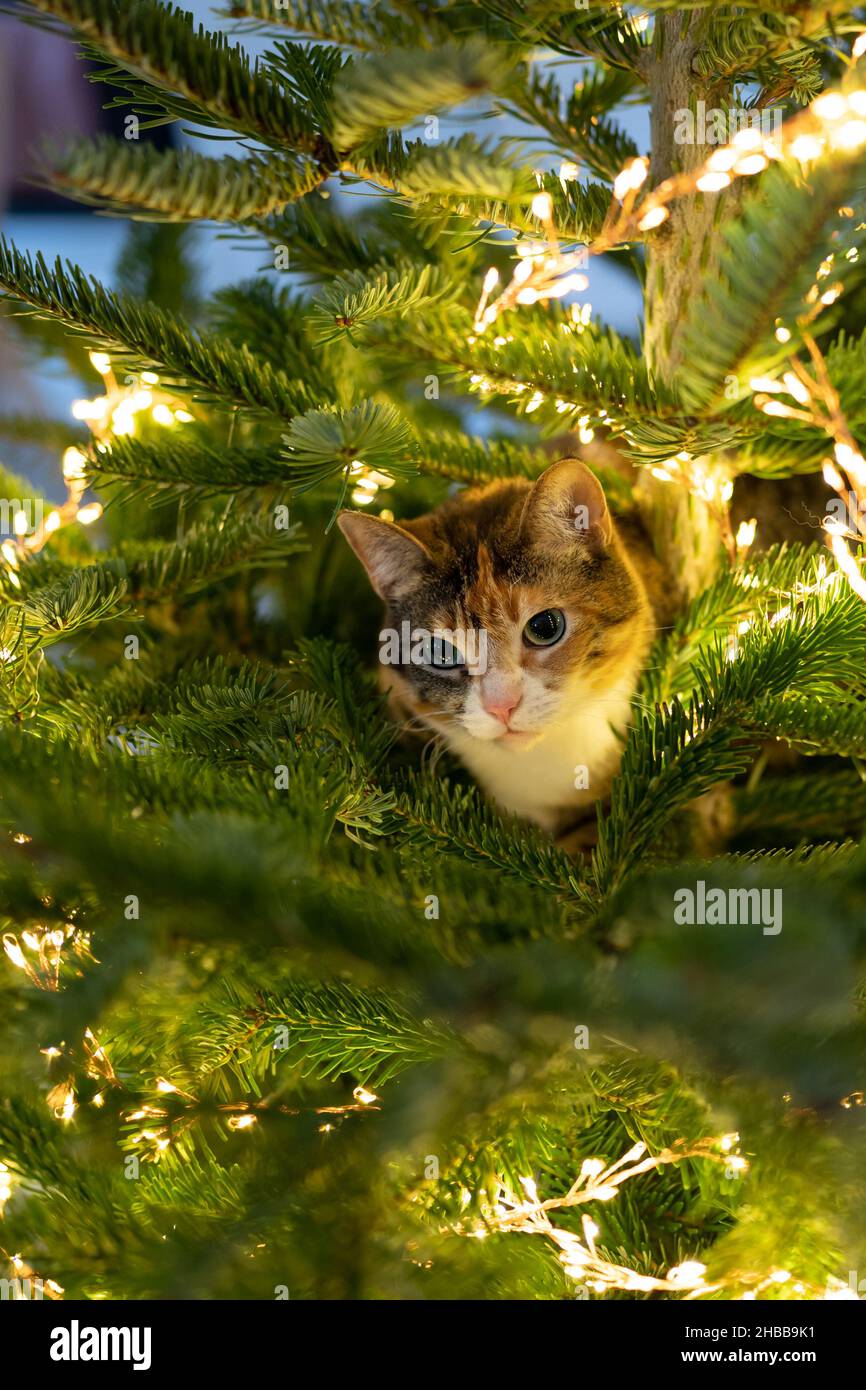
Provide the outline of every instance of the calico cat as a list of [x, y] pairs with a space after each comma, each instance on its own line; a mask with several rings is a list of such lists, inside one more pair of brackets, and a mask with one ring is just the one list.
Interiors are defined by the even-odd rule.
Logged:
[[[661, 584], [658, 565], [635, 519], [612, 519], [601, 484], [583, 461], [567, 457], [549, 466], [535, 482], [514, 478], [463, 492], [428, 514], [396, 525], [362, 512], [342, 511], [338, 523], [386, 606], [385, 629], [446, 635], [419, 647], [421, 660], [403, 646], [398, 664], [382, 665], [383, 681], [398, 711], [437, 732], [499, 807], [560, 835], [606, 794], [621, 757], [621, 736], [631, 720], [631, 703], [657, 621], [652, 598]], [[484, 637], [484, 642], [448, 642], [455, 632]]]

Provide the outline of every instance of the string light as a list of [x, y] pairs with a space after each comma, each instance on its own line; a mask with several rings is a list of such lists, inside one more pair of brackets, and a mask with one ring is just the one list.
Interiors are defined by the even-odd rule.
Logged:
[[698, 1260], [687, 1260], [670, 1268], [663, 1278], [649, 1276], [607, 1259], [598, 1249], [599, 1226], [589, 1213], [582, 1214], [581, 1234], [555, 1225], [549, 1217], [553, 1211], [594, 1202], [609, 1202], [615, 1199], [621, 1186], [633, 1178], [665, 1165], [701, 1156], [731, 1167], [735, 1158], [740, 1158], [745, 1169], [747, 1160], [730, 1152], [740, 1139], [735, 1133], [687, 1146], [684, 1142], [650, 1156], [645, 1143], [639, 1141], [612, 1165], [597, 1157], [584, 1160], [577, 1178], [565, 1196], [541, 1201], [534, 1178], [527, 1176], [519, 1178], [522, 1194], [516, 1193], [500, 1178], [491, 1199], [481, 1206], [482, 1223], [460, 1224], [456, 1228], [459, 1234], [480, 1240], [492, 1233], [516, 1232], [542, 1235], [559, 1249], [559, 1257], [567, 1276], [601, 1295], [617, 1290], [640, 1292], [664, 1292], [692, 1298], [718, 1290], [726, 1281], [711, 1284], [705, 1281], [706, 1267]]
[[[102, 452], [108, 452], [113, 438], [132, 435], [137, 431], [137, 416], [148, 410], [154, 424], [166, 427], [192, 422], [194, 418], [189, 411], [179, 407], [176, 399], [166, 392], [155, 392], [160, 379], [154, 371], [146, 371], [120, 385], [115, 377], [109, 353], [93, 350], [88, 354], [91, 364], [103, 380], [104, 394], [93, 399], [78, 399], [72, 405], [72, 417], [88, 423], [94, 444]], [[39, 551], [53, 534], [74, 522], [87, 526], [97, 521], [104, 512], [100, 503], [81, 505], [86, 486], [89, 458], [78, 446], [69, 446], [62, 455], [62, 475], [68, 493], [65, 502], [52, 510], [30, 534], [27, 519], [12, 519], [18, 559]], [[6, 579], [20, 589], [20, 580], [13, 575], [17, 565], [13, 565], [8, 554], [3, 554], [7, 564]]]

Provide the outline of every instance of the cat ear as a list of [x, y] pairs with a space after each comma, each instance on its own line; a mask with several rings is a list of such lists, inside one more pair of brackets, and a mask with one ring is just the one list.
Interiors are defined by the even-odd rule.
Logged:
[[536, 481], [527, 498], [521, 520], [521, 532], [537, 544], [558, 549], [585, 540], [595, 547], [608, 545], [613, 535], [613, 526], [603, 489], [597, 478], [580, 459], [566, 457], [549, 466]]
[[344, 509], [338, 516], [338, 526], [365, 568], [373, 588], [380, 597], [387, 601], [402, 598], [416, 587], [432, 558], [423, 544], [403, 528], [375, 516]]

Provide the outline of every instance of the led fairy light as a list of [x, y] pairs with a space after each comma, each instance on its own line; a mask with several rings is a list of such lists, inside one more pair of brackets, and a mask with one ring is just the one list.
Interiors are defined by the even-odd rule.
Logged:
[[[822, 1287], [798, 1278], [788, 1268], [772, 1267], [765, 1272], [738, 1272], [709, 1281], [706, 1266], [699, 1259], [687, 1259], [667, 1269], [663, 1277], [652, 1277], [606, 1258], [597, 1245], [601, 1228], [588, 1212], [582, 1215], [580, 1233], [554, 1225], [549, 1216], [553, 1211], [592, 1202], [613, 1202], [624, 1182], [665, 1165], [702, 1157], [722, 1164], [734, 1174], [748, 1170], [748, 1160], [735, 1151], [741, 1139], [733, 1133], [687, 1146], [683, 1143], [649, 1156], [644, 1143], [640, 1141], [611, 1166], [601, 1159], [586, 1159], [574, 1184], [565, 1196], [541, 1201], [534, 1179], [528, 1176], [518, 1179], [523, 1192], [516, 1192], [500, 1179], [491, 1200], [481, 1206], [482, 1223], [460, 1224], [454, 1228], [458, 1235], [481, 1240], [492, 1234], [516, 1233], [543, 1236], [556, 1247], [566, 1276], [601, 1296], [616, 1291], [639, 1293], [663, 1292], [690, 1302], [725, 1289], [733, 1299], [752, 1301], [771, 1288], [786, 1285], [786, 1295], [794, 1299], [847, 1298], [843, 1282], [831, 1275]], [[464, 1191], [462, 1204], [465, 1209], [471, 1203], [471, 1193]]]
[[392, 475], [370, 468], [360, 459], [354, 459], [350, 465], [349, 476], [354, 485], [351, 497], [355, 505], [364, 506], [371, 505], [380, 489], [386, 490], [394, 485], [396, 480]]
[[[65, 1290], [58, 1282], [50, 1278], [45, 1279], [18, 1253], [11, 1254], [0, 1245], [0, 1259], [5, 1260], [11, 1268], [13, 1278], [18, 1281], [28, 1281], [30, 1287], [26, 1293], [22, 1289], [19, 1297], [28, 1302], [34, 1298], [47, 1297], [54, 1301], [62, 1300]], [[19, 1295], [13, 1294], [13, 1298], [17, 1299]], [[40, 1291], [34, 1293], [34, 1287]]]
[[[614, 179], [612, 204], [599, 235], [578, 252], [561, 252], [552, 217], [552, 201], [546, 192], [534, 196], [531, 211], [543, 224], [549, 249], [542, 248], [532, 257], [533, 265], [529, 277], [522, 271], [491, 304], [486, 301], [496, 282], [490, 284], [474, 325], [475, 334], [482, 333], [505, 311], [552, 296], [560, 277], [584, 265], [586, 256], [601, 254], [662, 226], [670, 217], [670, 203], [697, 192], [716, 194], [728, 188], [735, 179], [753, 177], [786, 154], [805, 166], [832, 150], [851, 153], [866, 143], [866, 87], [821, 93], [808, 107], [784, 123], [778, 139], [750, 126], [737, 132], [728, 144], [717, 149], [697, 169], [670, 176], [638, 202], [638, 195], [648, 177], [649, 161], [642, 157], [630, 159]], [[563, 192], [577, 174], [576, 165], [566, 160], [560, 166], [559, 179]], [[860, 35], [852, 47], [852, 71], [866, 51], [866, 35]]]
[[[585, 265], [586, 251], [562, 252], [555, 226], [553, 200], [548, 192], [541, 190], [532, 198], [531, 215], [542, 225], [544, 240], [532, 239], [519, 241], [516, 248], [518, 260], [509, 283], [493, 303], [488, 303], [490, 295], [499, 282], [499, 271], [493, 266], [485, 274], [481, 295], [473, 323], [473, 334], [483, 334], [502, 313], [522, 305], [530, 305], [545, 299], [560, 298], [569, 293], [587, 289], [589, 283], [587, 277], [578, 271]], [[560, 168], [560, 182], [564, 190], [577, 166], [564, 163]]]
[[[73, 417], [87, 424], [95, 445], [100, 452], [109, 452], [113, 438], [136, 434], [138, 416], [148, 413], [153, 423], [166, 427], [193, 422], [194, 418], [169, 392], [157, 390], [160, 378], [153, 371], [143, 371], [133, 380], [122, 385], [118, 383], [108, 352], [90, 351], [90, 363], [103, 379], [104, 395], [90, 399], [84, 398], [74, 401], [71, 410]], [[83, 503], [89, 458], [78, 446], [69, 446], [62, 455], [62, 477], [67, 490], [64, 502], [52, 508], [32, 532], [28, 533], [27, 518], [22, 515], [23, 525], [19, 528], [14, 517], [12, 551], [0, 548], [5, 566], [5, 578], [16, 588], [20, 588], [19, 561], [28, 555], [39, 552], [55, 532], [71, 524], [91, 525], [101, 517], [104, 508], [97, 502]]]
[[706, 504], [718, 526], [729, 557], [732, 561], [736, 557], [737, 545], [731, 527], [728, 505], [733, 495], [734, 483], [726, 467], [721, 463], [709, 464], [706, 459], [695, 458], [687, 451], [683, 450], [660, 465], [652, 466], [649, 471], [659, 482], [684, 485], [692, 495]]
[[6, 1203], [10, 1200], [12, 1194], [13, 1182], [13, 1175], [6, 1164], [0, 1160], [0, 1219], [3, 1216]]
[[[822, 430], [833, 440], [835, 461], [826, 459], [821, 467], [824, 479], [843, 501], [854, 529], [846, 526], [834, 517], [826, 517], [823, 523], [828, 545], [844, 578], [859, 597], [866, 602], [866, 583], [859, 563], [849, 547], [848, 541], [861, 542], [866, 536], [866, 461], [848, 423], [837, 391], [832, 382], [824, 356], [809, 328], [823, 304], [834, 302], [843, 287], [836, 284], [822, 294], [818, 293], [820, 280], [832, 271], [832, 255], [819, 267], [814, 284], [806, 297], [812, 307], [797, 322], [799, 333], [811, 359], [812, 372], [794, 355], [780, 378], [752, 378], [749, 384], [756, 392], [754, 405], [768, 416], [798, 420]], [[778, 398], [786, 394], [798, 404], [792, 406]], [[855, 504], [853, 514], [849, 505], [853, 497]]]
[[[458, 1225], [457, 1233], [480, 1240], [493, 1233], [538, 1234], [550, 1240], [557, 1248], [566, 1275], [601, 1295], [616, 1290], [639, 1292], [667, 1292], [692, 1298], [717, 1291], [728, 1281], [706, 1282], [706, 1267], [698, 1260], [687, 1260], [669, 1269], [663, 1278], [651, 1277], [606, 1259], [596, 1246], [601, 1229], [587, 1212], [581, 1218], [581, 1235], [552, 1224], [550, 1212], [591, 1202], [609, 1202], [615, 1199], [621, 1186], [633, 1178], [666, 1165], [701, 1156], [741, 1172], [748, 1167], [747, 1160], [733, 1151], [740, 1141], [738, 1134], [730, 1134], [691, 1145], [679, 1144], [650, 1156], [645, 1143], [639, 1141], [612, 1165], [597, 1157], [584, 1160], [577, 1178], [565, 1196], [542, 1201], [533, 1178], [521, 1177], [522, 1194], [515, 1193], [500, 1179], [492, 1202], [482, 1207], [482, 1224]], [[472, 1199], [468, 1193], [464, 1205]]]

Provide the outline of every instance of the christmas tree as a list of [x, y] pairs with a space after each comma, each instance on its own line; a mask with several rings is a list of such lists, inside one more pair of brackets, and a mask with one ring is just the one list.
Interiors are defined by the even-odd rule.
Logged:
[[[8, 318], [31, 350], [63, 358], [92, 384], [70, 420], [3, 419], [2, 435], [57, 445], [67, 500], [12, 509], [2, 552], [2, 1101], [0, 1105], [0, 1271], [57, 1299], [818, 1299], [854, 1296], [866, 1249], [861, 1191], [866, 1070], [863, 1027], [866, 583], [860, 569], [866, 492], [866, 276], [866, 32], [849, 3], [577, 5], [572, 1], [235, 0], [211, 33], [159, 0], [32, 0], [0, 8], [69, 36], [125, 122], [125, 139], [62, 140], [43, 157], [51, 187], [131, 224], [116, 287], [0, 244], [0, 285]], [[499, 813], [457, 763], [401, 738], [376, 683], [379, 605], [333, 521], [342, 506], [396, 519], [418, 516], [463, 486], [542, 473], [565, 434], [592, 464], [615, 514], [639, 517], [665, 570], [674, 617], [654, 642], [610, 796], [598, 803], [594, 846], [573, 855], [536, 827]], [[641, 340], [614, 332], [584, 293], [600, 257], [645, 294]], [[201, 302], [190, 223], [220, 223], [237, 250], [237, 285]], [[147, 131], [165, 123], [211, 135], [213, 148], [154, 148]], [[641, 103], [650, 110], [651, 149], [638, 148], [620, 114]], [[719, 906], [769, 904], [750, 926]], [[5, 475], [6, 498], [34, 497], [30, 483]]]

